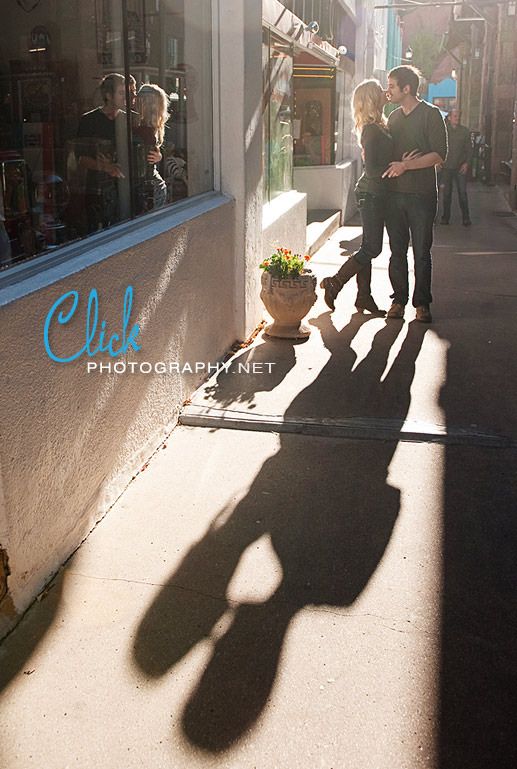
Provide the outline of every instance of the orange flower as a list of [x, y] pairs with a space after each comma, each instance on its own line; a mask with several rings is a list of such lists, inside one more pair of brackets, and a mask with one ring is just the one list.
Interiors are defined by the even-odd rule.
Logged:
[[269, 260], [264, 260], [263, 265], [265, 266], [269, 266]]
[[286, 260], [290, 260], [291, 258], [291, 257], [288, 253], [284, 256], [286, 256]]
[[309, 256], [311, 255], [305, 255], [305, 257], [304, 257], [306, 261], [309, 261], [311, 257]]

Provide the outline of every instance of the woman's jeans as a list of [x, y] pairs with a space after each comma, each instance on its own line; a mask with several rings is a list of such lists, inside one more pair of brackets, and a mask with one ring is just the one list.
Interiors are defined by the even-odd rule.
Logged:
[[356, 197], [362, 222], [362, 239], [361, 248], [353, 255], [356, 261], [365, 266], [371, 266], [371, 260], [379, 255], [382, 251], [387, 197], [384, 193], [379, 194], [369, 193], [356, 193]]
[[354, 255], [355, 260], [364, 266], [362, 270], [358, 272], [356, 277], [358, 288], [357, 301], [368, 298], [371, 293], [371, 260], [382, 252], [386, 201], [385, 193], [378, 194], [368, 193], [355, 193], [361, 218], [363, 231], [361, 247]]

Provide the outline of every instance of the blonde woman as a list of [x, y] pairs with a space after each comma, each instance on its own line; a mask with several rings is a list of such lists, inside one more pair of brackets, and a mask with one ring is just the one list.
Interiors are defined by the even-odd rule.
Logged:
[[364, 171], [357, 184], [355, 191], [361, 217], [363, 230], [361, 247], [352, 257], [347, 260], [335, 275], [323, 279], [320, 285], [325, 290], [325, 301], [331, 310], [335, 309], [334, 303], [343, 285], [357, 274], [358, 292], [355, 304], [358, 313], [366, 310], [375, 315], [384, 316], [386, 312], [379, 309], [371, 295], [371, 260], [381, 253], [382, 247], [387, 192], [391, 181], [381, 177], [394, 158], [393, 143], [390, 135], [385, 126], [383, 108], [386, 102], [386, 95], [377, 79], [368, 79], [359, 84], [354, 91], [351, 103], [357, 138], [361, 147], [364, 164]]
[[167, 202], [167, 189], [166, 184], [156, 168], [156, 164], [162, 160], [160, 149], [164, 141], [165, 126], [169, 117], [168, 107], [169, 103], [168, 96], [162, 88], [155, 84], [143, 84], [137, 92], [135, 103], [135, 108], [139, 116], [139, 125], [132, 132], [143, 142], [147, 165], [145, 173], [146, 189], [144, 204], [144, 210], [162, 207]]

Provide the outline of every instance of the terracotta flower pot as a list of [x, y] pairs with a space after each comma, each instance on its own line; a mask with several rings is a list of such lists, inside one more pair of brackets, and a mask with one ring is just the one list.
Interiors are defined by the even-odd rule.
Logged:
[[310, 334], [310, 328], [301, 324], [301, 320], [305, 317], [316, 301], [316, 277], [309, 272], [293, 278], [283, 279], [274, 278], [269, 272], [262, 272], [261, 298], [268, 312], [273, 318], [275, 322], [266, 327], [265, 332], [269, 336], [292, 339], [307, 338]]

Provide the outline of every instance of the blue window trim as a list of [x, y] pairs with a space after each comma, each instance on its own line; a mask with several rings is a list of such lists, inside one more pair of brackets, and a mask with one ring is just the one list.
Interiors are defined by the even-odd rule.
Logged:
[[216, 191], [211, 191], [185, 200], [172, 206], [149, 213], [144, 217], [126, 222], [62, 247], [51, 253], [47, 253], [0, 272], [0, 308], [22, 297], [53, 284], [122, 252], [133, 248], [143, 242], [161, 235], [233, 201], [231, 197]]

